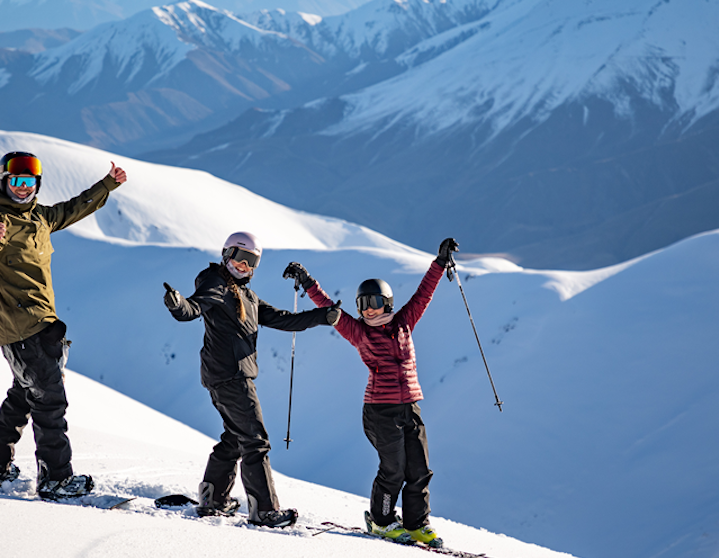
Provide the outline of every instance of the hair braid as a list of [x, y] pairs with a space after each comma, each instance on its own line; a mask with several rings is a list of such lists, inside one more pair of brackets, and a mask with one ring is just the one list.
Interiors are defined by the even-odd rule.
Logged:
[[221, 270], [221, 274], [226, 281], [237, 302], [237, 308], [236, 308], [238, 317], [241, 322], [245, 322], [247, 316], [245, 307], [242, 298], [240, 290], [235, 280], [226, 268], [222, 267]]

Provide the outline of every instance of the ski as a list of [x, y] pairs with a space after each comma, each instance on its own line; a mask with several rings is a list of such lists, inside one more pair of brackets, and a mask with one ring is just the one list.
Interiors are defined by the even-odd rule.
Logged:
[[324, 528], [313, 534], [314, 536], [337, 529], [342, 530], [366, 537], [385, 541], [389, 543], [396, 544], [412, 548], [421, 549], [425, 551], [452, 556], [459, 558], [489, 558], [485, 553], [477, 554], [445, 547], [432, 547], [424, 543], [417, 541], [411, 544], [406, 544], [368, 532], [367, 530], [359, 527], [351, 527], [328, 521], [326, 521], [321, 524]]

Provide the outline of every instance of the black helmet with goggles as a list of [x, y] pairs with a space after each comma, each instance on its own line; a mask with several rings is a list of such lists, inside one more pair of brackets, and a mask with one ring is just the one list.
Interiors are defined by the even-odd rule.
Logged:
[[369, 308], [377, 309], [384, 308], [385, 313], [392, 312], [394, 305], [393, 293], [391, 287], [384, 280], [378, 279], [369, 279], [362, 282], [358, 288], [356, 298], [357, 307], [360, 314]]

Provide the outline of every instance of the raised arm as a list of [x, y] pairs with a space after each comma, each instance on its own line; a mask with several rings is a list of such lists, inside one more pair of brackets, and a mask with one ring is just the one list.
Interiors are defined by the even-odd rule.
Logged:
[[451, 262], [451, 253], [458, 250], [458, 243], [452, 238], [447, 238], [441, 244], [439, 249], [437, 258], [433, 261], [413, 296], [398, 313], [403, 313], [410, 328], [413, 329], [426, 310], [441, 279], [445, 269]]
[[112, 163], [111, 169], [107, 176], [77, 196], [67, 201], [58, 203], [50, 207], [38, 206], [50, 226], [52, 232], [61, 230], [79, 221], [104, 206], [111, 192], [127, 180], [126, 172]]
[[331, 307], [330, 312], [334, 309], [338, 313], [334, 325], [337, 331], [352, 344], [356, 345], [361, 336], [360, 326], [358, 321], [345, 312], [341, 311], [338, 307], [341, 301], [335, 303], [324, 290], [322, 290], [318, 282], [310, 276], [306, 269], [300, 264], [296, 262], [291, 262], [284, 271], [283, 277], [297, 279], [306, 291], [315, 305], [321, 308]]

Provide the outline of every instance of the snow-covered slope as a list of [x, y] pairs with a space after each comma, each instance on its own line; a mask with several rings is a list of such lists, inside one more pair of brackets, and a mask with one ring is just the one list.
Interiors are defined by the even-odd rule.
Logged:
[[[444, 280], [414, 334], [430, 449], [433, 514], [578, 556], [640, 558], [667, 555], [690, 558], [714, 556], [719, 545], [719, 502], [716, 446], [719, 386], [715, 371], [719, 350], [714, 341], [719, 302], [714, 280], [719, 272], [719, 231], [713, 231], [618, 266], [586, 272], [532, 271], [493, 257], [464, 262], [461, 277], [500, 397], [504, 400], [504, 413], [498, 413], [457, 285]], [[94, 218], [54, 237], [54, 283], [59, 314], [69, 325], [72, 368], [214, 437], [222, 426], [198, 377], [202, 323], [174, 323], [162, 304], [163, 280], [190, 295], [195, 275], [218, 255], [223, 237], [238, 228], [254, 231], [269, 245], [252, 286], [262, 298], [279, 307], [292, 308], [293, 290], [280, 274], [289, 261], [300, 261], [351, 314], [356, 286], [369, 276], [383, 277], [391, 283], [398, 306], [411, 296], [432, 256], [408, 248], [355, 225], [291, 211], [203, 173], [156, 166], [38, 135], [0, 134], [0, 150], [27, 149], [41, 156], [46, 173], [41, 198], [45, 203], [66, 198], [106, 173], [111, 159], [126, 168], [130, 178]], [[272, 463], [277, 470], [293, 477], [366, 496], [376, 469], [376, 456], [361, 431], [361, 407], [366, 371], [352, 347], [327, 327], [298, 333], [290, 450], [285, 449], [291, 335], [264, 328], [260, 333], [258, 388], [273, 446]], [[176, 484], [190, 491], [197, 481], [194, 476]], [[279, 491], [285, 505], [304, 505], [287, 498], [284, 484]], [[300, 299], [300, 308], [310, 308], [308, 299]]]
[[129, 84], [146, 64], [146, 57], [152, 57], [156, 66], [152, 75], [144, 78], [144, 82], [160, 80], [171, 70], [185, 59], [190, 51], [202, 46], [230, 52], [238, 50], [242, 41], [259, 42], [262, 36], [278, 34], [258, 29], [238, 19], [228, 12], [219, 10], [198, 0], [152, 8], [120, 22], [102, 25], [82, 35], [72, 42], [40, 54], [31, 74], [42, 86], [51, 81], [56, 82], [70, 59], [77, 59], [78, 69], [68, 88], [68, 94], [77, 93], [90, 83], [101, 78], [108, 60], [112, 60], [117, 77]]
[[[426, 54], [456, 40], [459, 34], [471, 36], [442, 55], [401, 76], [348, 98], [351, 109], [342, 123], [326, 133], [343, 134], [371, 126], [384, 119], [408, 119], [424, 130], [436, 132], [458, 123], [482, 119], [497, 133], [525, 118], [538, 122], [548, 118], [554, 109], [570, 101], [595, 96], [610, 101], [619, 116], [632, 117], [635, 94], [674, 116], [674, 120], [687, 127], [719, 106], [719, 83], [716, 79], [716, 69], [719, 62], [719, 36], [714, 32], [719, 16], [719, 3], [699, 2], [688, 9], [684, 2], [641, 0], [628, 4], [621, 0], [608, 0], [590, 11], [586, 4], [572, 0], [515, 1], [495, 2], [494, 9], [478, 21], [421, 43], [400, 57], [400, 62], [407, 65], [423, 61]], [[584, 120], [594, 117], [587, 107]]]
[[0, 132], [0, 152], [26, 149], [35, 153], [42, 159], [44, 169], [43, 202], [48, 204], [67, 199], [104, 176], [109, 169], [111, 156], [117, 165], [126, 168], [135, 178], [112, 196], [103, 212], [94, 214], [74, 226], [73, 233], [91, 239], [137, 246], [155, 245], [178, 248], [193, 248], [218, 253], [230, 229], [240, 227], [257, 232], [264, 247], [271, 249], [296, 249], [333, 250], [343, 248], [363, 249], [377, 253], [405, 254], [410, 259], [427, 257], [421, 252], [410, 248], [366, 228], [336, 219], [295, 211], [265, 199], [244, 189], [220, 180], [205, 172], [163, 166], [117, 156], [92, 148], [32, 134]]
[[[349, 558], [380, 554], [389, 557], [411, 556], [419, 552], [382, 542], [335, 531], [313, 536], [318, 532], [305, 526], [330, 521], [351, 525], [360, 524], [368, 502], [363, 498], [276, 474], [277, 491], [285, 505], [295, 507], [300, 511], [300, 526], [279, 530], [252, 527], [241, 517], [200, 519], [191, 507], [174, 511], [157, 510], [152, 499], [171, 493], [183, 493], [195, 498], [198, 484], [214, 440], [81, 375], [67, 371], [66, 388], [71, 405], [67, 413], [76, 471], [94, 475], [97, 493], [136, 497], [121, 510], [106, 511], [83, 507], [76, 501], [66, 505], [42, 502], [35, 495], [35, 471], [34, 445], [29, 431], [17, 447], [16, 463], [22, 469], [18, 481], [0, 483], [0, 520], [3, 526], [2, 555], [7, 558], [47, 555], [50, 546], [55, 558], [151, 556], [159, 558], [180, 556], [220, 556], [240, 547], [243, 553], [269, 558], [289, 556], [318, 557], [344, 556]], [[435, 524], [454, 545], [476, 552], [486, 552], [497, 558], [558, 558], [570, 556], [436, 517]], [[11, 374], [3, 359], [0, 363], [0, 389], [3, 393], [10, 386]], [[245, 496], [240, 486], [234, 493], [243, 503], [242, 510], [246, 511]]]

